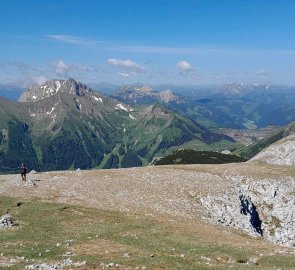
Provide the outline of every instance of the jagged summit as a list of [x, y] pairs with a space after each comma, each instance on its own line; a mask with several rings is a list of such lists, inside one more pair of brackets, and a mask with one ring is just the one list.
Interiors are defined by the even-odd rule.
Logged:
[[82, 97], [83, 96], [87, 96], [90, 92], [92, 95], [93, 91], [90, 88], [83, 84], [74, 80], [74, 79], [70, 78], [66, 80], [51, 80], [41, 85], [33, 85], [28, 88], [25, 92], [23, 92], [19, 99], [20, 102], [35, 102], [49, 97], [57, 94], [63, 92], [71, 94]]

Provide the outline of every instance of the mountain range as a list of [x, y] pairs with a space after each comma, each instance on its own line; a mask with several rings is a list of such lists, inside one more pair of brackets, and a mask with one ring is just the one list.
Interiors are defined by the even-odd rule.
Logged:
[[129, 104], [153, 104], [157, 102], [164, 104], [181, 114], [193, 119], [207, 128], [212, 129], [220, 128], [243, 129], [249, 129], [264, 128], [270, 125], [277, 126], [284, 126], [295, 120], [295, 91], [294, 87], [279, 86], [266, 84], [262, 85], [257, 84], [237, 83], [232, 83], [222, 86], [186, 87], [173, 87], [163, 86], [164, 91], [149, 87], [137, 86], [122, 87], [112, 96]]
[[195, 121], [161, 104], [136, 105], [126, 104], [118, 100], [102, 94], [73, 79], [67, 80], [51, 80], [42, 85], [35, 85], [28, 88], [21, 96], [18, 102], [9, 101], [3, 98], [0, 99], [0, 162], [2, 171], [15, 171], [21, 162], [25, 162], [29, 168], [37, 170], [56, 170], [82, 168], [112, 168], [147, 165], [156, 155], [162, 155], [179, 147], [194, 146], [201, 150], [220, 150], [236, 148], [237, 145], [232, 138], [210, 131]]

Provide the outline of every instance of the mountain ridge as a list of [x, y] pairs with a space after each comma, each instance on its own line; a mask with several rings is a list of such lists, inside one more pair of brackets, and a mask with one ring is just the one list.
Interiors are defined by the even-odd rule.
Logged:
[[[72, 79], [66, 80], [52, 80], [42, 85], [29, 87], [20, 98], [20, 102], [13, 105], [7, 105], [13, 109], [15, 105], [19, 111], [15, 116], [26, 127], [25, 131], [30, 143], [31, 158], [34, 153], [34, 164], [26, 162], [31, 166], [41, 170], [53, 170], [77, 168], [85, 169], [100, 166], [105, 168], [106, 164], [118, 163], [117, 167], [124, 166], [131, 166], [150, 162], [155, 155], [166, 152], [172, 147], [177, 147], [194, 140], [214, 149], [214, 144], [224, 141], [230, 147], [234, 147], [235, 143], [229, 136], [213, 133], [192, 120], [160, 104], [145, 106], [130, 105], [106, 96], [91, 89], [85, 85]], [[9, 135], [1, 154], [1, 159], [5, 160], [9, 147]], [[111, 158], [113, 162], [107, 162]]]

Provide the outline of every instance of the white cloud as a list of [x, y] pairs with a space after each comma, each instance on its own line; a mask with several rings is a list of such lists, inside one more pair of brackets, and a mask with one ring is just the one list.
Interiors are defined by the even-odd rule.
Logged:
[[193, 71], [194, 69], [192, 65], [188, 62], [184, 60], [181, 61], [176, 64], [176, 67], [182, 71], [187, 73]]
[[132, 75], [128, 73], [119, 72], [118, 74], [123, 77], [129, 77]]
[[113, 58], [111, 58], [107, 60], [107, 62], [110, 66], [119, 68], [123, 70], [126, 70], [130, 72], [143, 73], [145, 72], [145, 68], [134, 62], [128, 59], [126, 60], [117, 59]]
[[32, 78], [33, 83], [40, 85], [44, 84], [47, 80], [48, 82], [48, 80], [45, 76], [41, 75], [42, 76], [37, 76]]
[[55, 70], [55, 72], [59, 75], [65, 75], [69, 72], [70, 68], [69, 66], [65, 64], [63, 60], [58, 60], [57, 62], [53, 64], [53, 66]]
[[261, 68], [259, 69], [257, 69], [255, 73], [257, 76], [265, 76], [269, 74], [270, 73], [265, 70]]
[[90, 45], [94, 45], [98, 44], [98, 42], [86, 39], [86, 38], [81, 37], [77, 36], [63, 35], [46, 35], [46, 37], [47, 37], [54, 40], [65, 43], [77, 45], [85, 45], [89, 46]]

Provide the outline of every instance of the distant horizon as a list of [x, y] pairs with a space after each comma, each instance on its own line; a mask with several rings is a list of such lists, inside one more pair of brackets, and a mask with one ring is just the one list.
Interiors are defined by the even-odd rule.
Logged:
[[74, 79], [76, 81], [82, 83], [86, 85], [104, 85], [102, 84], [113, 86], [119, 86], [117, 87], [124, 86], [145, 86], [158, 87], [163, 86], [186, 87], [205, 87], [207, 86], [212, 87], [217, 86], [215, 87], [222, 86], [238, 84], [236, 85], [268, 86], [266, 85], [274, 86], [291, 87], [295, 87], [295, 83], [293, 84], [289, 84], [266, 82], [260, 82], [262, 83], [255, 82], [237, 81], [233, 81], [221, 83], [202, 83], [204, 84], [197, 83], [193, 84], [183, 83], [178, 83], [180, 84], [174, 83], [165, 82], [159, 83], [145, 83], [141, 82], [127, 83], [115, 83], [104, 81], [94, 82], [88, 81], [90, 82], [78, 80], [72, 77], [66, 78], [56, 78], [48, 79], [41, 83], [31, 82], [26, 85], [16, 82], [4, 83], [0, 81], [0, 88], [7, 88], [23, 89], [27, 88], [33, 85], [41, 85], [45, 84], [50, 81]]

